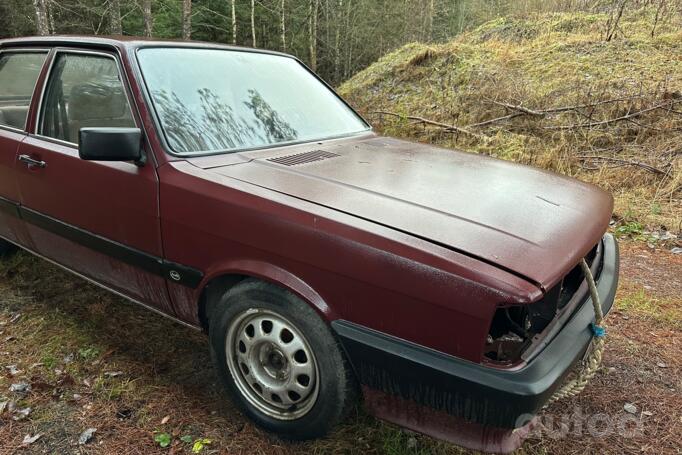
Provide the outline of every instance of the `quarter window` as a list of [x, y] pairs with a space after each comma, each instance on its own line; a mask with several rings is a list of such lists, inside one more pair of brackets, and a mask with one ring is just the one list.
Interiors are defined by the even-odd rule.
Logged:
[[24, 129], [34, 88], [38, 78], [47, 53], [43, 52], [12, 52], [0, 54], [0, 125], [7, 126], [19, 129]]
[[113, 58], [92, 55], [63, 53], [58, 55], [51, 73], [44, 98], [39, 133], [45, 136], [77, 144], [80, 129], [86, 127], [135, 127], [131, 109], [122, 84], [116, 62]]

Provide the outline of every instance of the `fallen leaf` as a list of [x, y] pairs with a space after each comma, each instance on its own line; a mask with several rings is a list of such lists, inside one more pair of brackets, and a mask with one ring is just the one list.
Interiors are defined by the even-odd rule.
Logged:
[[32, 444], [34, 443], [43, 436], [43, 435], [39, 433], [33, 436], [30, 436], [30, 434], [27, 434], [24, 438], [22, 442], [22, 446], [27, 446]]
[[109, 378], [114, 378], [120, 376], [124, 374], [122, 371], [116, 371], [112, 372], [105, 372], [104, 375]]
[[9, 321], [10, 324], [16, 323], [21, 317], [21, 313], [18, 313], [14, 315]]
[[8, 406], [9, 402], [7, 401], [3, 401], [1, 402], [0, 403], [0, 414], [2, 414]]
[[676, 247], [671, 249], [671, 253], [676, 254], [682, 254], [682, 248], [678, 247]]
[[81, 445], [87, 444], [93, 437], [95, 433], [98, 430], [95, 428], [89, 428], [84, 431], [81, 434], [78, 440], [78, 444]]
[[21, 373], [21, 370], [18, 369], [16, 365], [9, 365], [5, 367], [8, 371], [11, 376], [15, 376], [20, 373]]
[[201, 452], [205, 446], [211, 444], [212, 441], [209, 439], [203, 438], [201, 439], [197, 439], [194, 443], [192, 449], [192, 453], [197, 454]]
[[26, 407], [28, 408], [19, 409], [15, 411], [13, 418], [13, 420], [18, 421], [26, 419], [30, 414], [32, 410], [30, 407]]
[[663, 363], [664, 362], [659, 362], [658, 364], [657, 362], [657, 367], [662, 368], [666, 368], [668, 367], [667, 364]]
[[11, 384], [10, 388], [10, 392], [21, 393], [25, 393], [29, 391], [30, 391], [31, 385], [25, 382], [23, 382], [19, 383]]
[[624, 408], [625, 411], [631, 414], [636, 414], [637, 412], [637, 408], [634, 404], [630, 403], [626, 403], [623, 408]]
[[163, 417], [161, 421], [161, 424], [164, 425], [170, 420], [170, 415], [166, 415], [168, 416]]
[[653, 414], [653, 412], [649, 411], [643, 411], [642, 414], [646, 416], [652, 416]]

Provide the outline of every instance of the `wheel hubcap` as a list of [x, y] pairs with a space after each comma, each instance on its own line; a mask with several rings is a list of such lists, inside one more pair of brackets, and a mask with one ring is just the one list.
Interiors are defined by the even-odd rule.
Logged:
[[301, 417], [309, 411], [316, 401], [319, 385], [316, 359], [307, 340], [295, 325], [281, 315], [268, 310], [250, 309], [237, 316], [229, 326], [226, 339], [227, 364], [238, 388], [247, 401], [266, 415], [282, 420], [293, 420]]

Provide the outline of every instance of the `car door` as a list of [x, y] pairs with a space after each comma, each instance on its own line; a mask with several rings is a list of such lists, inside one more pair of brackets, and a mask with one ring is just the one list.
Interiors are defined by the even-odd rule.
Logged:
[[117, 56], [109, 53], [57, 48], [51, 57], [50, 70], [43, 88], [34, 132], [20, 144], [16, 164], [22, 208], [21, 213], [37, 252], [78, 273], [141, 303], [155, 307], [168, 314], [173, 314], [161, 268], [162, 251], [159, 218], [158, 179], [153, 161], [142, 165], [130, 162], [101, 162], [80, 160], [78, 150], [78, 131], [85, 127], [140, 127]]
[[48, 50], [26, 49], [8, 49], [0, 52], [0, 237], [25, 247], [30, 247], [29, 237], [24, 228], [24, 224], [18, 215], [18, 206], [20, 198], [15, 167], [17, 152], [20, 143], [26, 136], [25, 128], [32, 97], [35, 87], [45, 60], [48, 54]]

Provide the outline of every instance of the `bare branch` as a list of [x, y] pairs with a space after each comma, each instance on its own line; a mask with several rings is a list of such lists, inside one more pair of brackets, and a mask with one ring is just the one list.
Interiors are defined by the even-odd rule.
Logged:
[[375, 111], [370, 114], [383, 115], [387, 115], [406, 119], [411, 120], [427, 125], [435, 126], [451, 132], [456, 132], [471, 136], [479, 139], [484, 137], [476, 133], [470, 131], [465, 128], [454, 125], [450, 125], [421, 117], [417, 116], [407, 116], [392, 112], [384, 111]]
[[[661, 169], [640, 161], [628, 160], [618, 158], [601, 156], [595, 155], [582, 155], [575, 158], [585, 161], [600, 161], [616, 163], [622, 166], [626, 165], [639, 167], [653, 173], [666, 176], [668, 175], [669, 171], [665, 171]], [[670, 168], [670, 163], [668, 163], [666, 167]]]
[[537, 111], [529, 109], [519, 105], [514, 105], [502, 102], [492, 101], [492, 103], [506, 108], [508, 109], [515, 110], [524, 114], [532, 116], [540, 117], [544, 117], [547, 112], [545, 111]]
[[511, 119], [521, 116], [526, 114], [519, 112], [514, 113], [504, 116], [495, 118], [481, 122], [473, 124], [467, 125], [466, 128], [477, 128], [500, 122]]
[[602, 121], [568, 125], [548, 126], [543, 128], [550, 130], [567, 130], [587, 128], [595, 128], [638, 117], [646, 113], [663, 108], [675, 102], [673, 100], [669, 100], [664, 103], [658, 104], [651, 107], [634, 112], [615, 118]]
[[512, 110], [516, 110], [517, 112], [477, 123], [468, 125], [466, 128], [477, 128], [527, 115], [535, 117], [544, 117], [550, 114], [554, 114], [573, 111], [577, 111], [588, 108], [593, 108], [601, 105], [625, 101], [634, 99], [641, 98], [641, 95], [635, 95], [633, 96], [604, 100], [588, 104], [558, 107], [539, 110], [534, 110], [518, 105], [491, 100], [490, 102]]
[[642, 95], [634, 95], [626, 97], [604, 100], [588, 104], [551, 108], [540, 111], [546, 114], [553, 113], [557, 113], [580, 110], [581, 109], [591, 108], [606, 104], [614, 103], [619, 102], [626, 101], [634, 99], [642, 98]]

